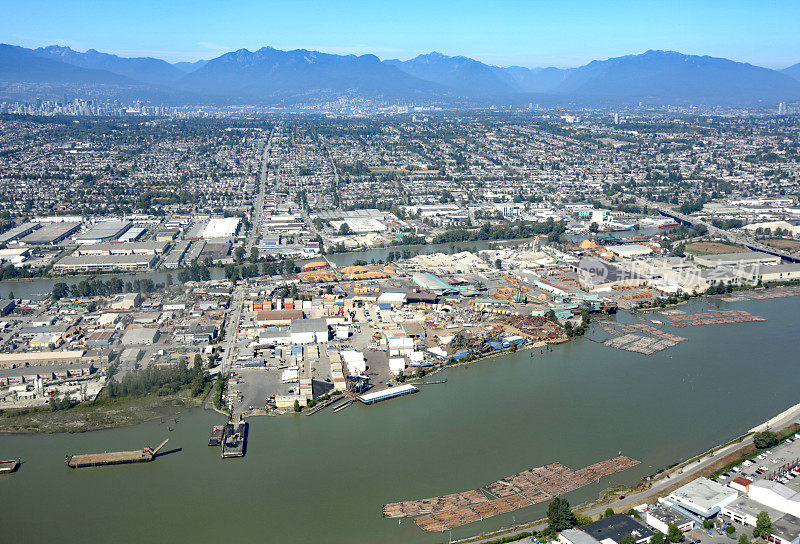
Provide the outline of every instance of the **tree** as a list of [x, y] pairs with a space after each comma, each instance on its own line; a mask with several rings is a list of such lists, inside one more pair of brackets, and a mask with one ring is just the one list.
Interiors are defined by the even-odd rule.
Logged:
[[662, 532], [658, 531], [655, 531], [650, 540], [650, 544], [664, 544], [665, 542], [665, 536]]
[[244, 259], [246, 251], [244, 247], [240, 246], [235, 251], [235, 258], [237, 262], [241, 262]]
[[498, 270], [502, 269], [502, 260], [498, 258], [495, 262], [495, 266]]
[[683, 540], [683, 534], [681, 530], [674, 524], [671, 524], [668, 526], [667, 541], [676, 544]]
[[621, 539], [620, 544], [636, 544], [636, 540], [633, 536], [632, 534], [628, 534]]
[[53, 300], [58, 300], [62, 298], [68, 297], [70, 293], [70, 290], [67, 284], [63, 282], [59, 282], [54, 285], [52, 293]]
[[772, 522], [769, 515], [766, 511], [761, 511], [757, 516], [756, 525], [753, 532], [754, 537], [759, 537], [766, 539], [770, 537], [772, 533]]
[[781, 441], [779, 437], [776, 433], [766, 430], [755, 434], [753, 438], [753, 442], [756, 448], [761, 449], [766, 449], [775, 446]]
[[550, 532], [556, 533], [574, 527], [577, 522], [576, 518], [570, 507], [569, 502], [565, 499], [556, 497], [549, 505], [547, 514], [549, 522], [548, 528]]
[[339, 235], [347, 235], [351, 234], [351, 230], [348, 224], [343, 222], [340, 226], [339, 231], [338, 230]]
[[250, 256], [249, 258], [252, 263], [257, 263], [259, 259], [259, 251], [257, 247], [253, 246], [251, 250]]
[[599, 230], [599, 226], [596, 222], [592, 222], [589, 227], [589, 231], [593, 233], [597, 233]]
[[294, 412], [299, 412], [301, 411], [301, 407], [298, 400], [295, 400], [294, 403]]
[[607, 508], [603, 516], [607, 518], [612, 516], [615, 515], [614, 509], [610, 507], [608, 508]]
[[747, 537], [745, 534], [741, 534], [738, 540], [738, 544], [751, 544], [751, 542]]

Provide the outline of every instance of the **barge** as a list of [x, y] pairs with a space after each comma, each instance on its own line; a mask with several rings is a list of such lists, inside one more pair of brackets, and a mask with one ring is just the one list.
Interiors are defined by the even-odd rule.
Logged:
[[167, 443], [168, 439], [165, 439], [158, 447], [154, 449], [148, 446], [140, 450], [112, 452], [88, 454], [67, 455], [65, 459], [65, 464], [71, 468], [83, 468], [125, 464], [146, 462], [150, 462], [154, 460], [159, 450]]
[[225, 425], [222, 446], [221, 458], [228, 458], [243, 457], [246, 452], [246, 442], [247, 438], [248, 424], [243, 418], [237, 423], [230, 421]]
[[223, 440], [225, 428], [224, 427], [214, 426], [212, 429], [208, 444], [209, 447], [221, 446]]

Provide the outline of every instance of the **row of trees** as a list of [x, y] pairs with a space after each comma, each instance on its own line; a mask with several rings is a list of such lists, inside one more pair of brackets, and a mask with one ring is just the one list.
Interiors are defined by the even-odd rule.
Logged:
[[529, 238], [536, 235], [548, 235], [548, 241], [557, 241], [561, 234], [566, 233], [566, 225], [562, 222], [555, 222], [551, 217], [545, 222], [523, 222], [504, 225], [496, 225], [484, 224], [478, 229], [471, 230], [463, 229], [450, 230], [435, 237], [432, 243], [446, 243], [487, 240], [504, 240]]
[[112, 278], [105, 281], [100, 279], [86, 280], [68, 286], [65, 282], [56, 283], [53, 288], [51, 295], [54, 300], [70, 297], [82, 297], [105, 296], [126, 292], [132, 292], [149, 293], [164, 287], [163, 284], [155, 284], [152, 279], [138, 279], [131, 281], [125, 282], [118, 278]]
[[198, 353], [191, 370], [184, 360], [176, 365], [165, 368], [150, 366], [134, 372], [128, 372], [120, 379], [109, 379], [106, 389], [109, 398], [138, 397], [154, 394], [161, 396], [174, 394], [182, 389], [190, 387], [193, 396], [199, 396], [204, 390], [208, 377], [202, 366], [202, 359]]

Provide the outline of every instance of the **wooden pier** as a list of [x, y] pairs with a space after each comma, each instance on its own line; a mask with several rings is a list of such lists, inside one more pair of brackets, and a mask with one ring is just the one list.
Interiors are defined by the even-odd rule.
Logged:
[[149, 462], [154, 460], [158, 451], [169, 441], [166, 439], [155, 449], [148, 447], [138, 450], [100, 453], [69, 455], [66, 457], [65, 462], [70, 468], [83, 468], [135, 463]]

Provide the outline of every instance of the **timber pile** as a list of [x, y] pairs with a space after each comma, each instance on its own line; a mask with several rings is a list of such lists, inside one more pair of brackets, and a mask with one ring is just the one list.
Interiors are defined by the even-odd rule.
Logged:
[[391, 515], [395, 512], [422, 511], [421, 503], [440, 505], [445, 498], [448, 504], [456, 504], [459, 500], [484, 499], [471, 504], [432, 512], [415, 517], [415, 523], [424, 530], [430, 532], [440, 532], [543, 502], [596, 481], [601, 477], [635, 466], [640, 462], [621, 456], [591, 465], [575, 471], [559, 463], [533, 468], [488, 484], [485, 489], [499, 498], [490, 501], [475, 491], [420, 501], [409, 501], [384, 505], [384, 515], [388, 517], [400, 517], [407, 514]]
[[478, 505], [422, 516], [415, 518], [415, 523], [424, 530], [430, 532], [442, 532], [463, 525], [516, 510], [524, 507], [531, 506], [532, 503], [522, 496], [514, 496], [494, 500]]
[[762, 317], [753, 315], [745, 311], [739, 310], [728, 310], [724, 311], [716, 311], [693, 314], [689, 314], [678, 316], [668, 316], [674, 326], [679, 328], [687, 326], [714, 324], [720, 324], [765, 321], [766, 319]]
[[396, 518], [401, 517], [412, 517], [470, 506], [488, 502], [488, 498], [476, 490], [470, 490], [470, 491], [425, 499], [390, 503], [383, 506], [383, 513], [384, 517]]
[[781, 298], [800, 295], [800, 288], [794, 287], [777, 287], [775, 288], [751, 291], [741, 291], [728, 297], [729, 302], [730, 301], [768, 300], [767, 299]]
[[524, 493], [529, 500], [541, 495], [535, 502], [542, 502], [550, 498], [564, 494], [589, 484], [603, 476], [624, 470], [636, 465], [638, 461], [632, 460], [624, 456], [620, 456], [573, 471], [559, 463], [554, 463], [549, 465], [528, 470], [489, 484], [484, 488], [496, 496], [503, 497]]

